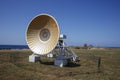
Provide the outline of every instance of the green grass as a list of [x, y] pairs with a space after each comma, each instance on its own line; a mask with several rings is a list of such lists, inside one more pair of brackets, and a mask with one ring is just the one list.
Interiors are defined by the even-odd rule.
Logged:
[[[28, 50], [24, 50], [18, 51], [17, 50], [11, 51], [0, 51], [0, 80], [120, 80], [120, 49], [112, 49], [94, 50], [77, 49], [73, 49], [74, 52], [79, 56], [80, 60], [80, 62], [73, 64], [73, 63], [69, 66], [64, 67], [62, 68], [52, 65], [53, 64], [53, 60], [50, 59], [42, 60], [43, 62], [44, 60], [43, 64], [39, 63], [40, 62], [32, 63], [28, 62], [28, 58], [31, 53], [32, 55], [32, 52]], [[98, 66], [97, 68], [98, 62], [98, 58], [101, 57], [101, 62], [100, 73], [98, 70]]]

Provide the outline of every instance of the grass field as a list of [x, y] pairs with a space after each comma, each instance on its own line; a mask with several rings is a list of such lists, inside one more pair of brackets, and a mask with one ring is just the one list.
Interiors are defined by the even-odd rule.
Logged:
[[[34, 63], [32, 63], [28, 62], [28, 56], [33, 53], [32, 52], [28, 50], [0, 50], [0, 80], [120, 80], [120, 49], [104, 49], [96, 50], [98, 49], [93, 50], [77, 49], [73, 49], [74, 52], [79, 56], [80, 60], [80, 62], [76, 63], [71, 63], [71, 65], [61, 68], [53, 65], [53, 61], [50, 59], [43, 60], [43, 62], [42, 64], [38, 62]], [[101, 66], [98, 70], [98, 58], [101, 57]]]

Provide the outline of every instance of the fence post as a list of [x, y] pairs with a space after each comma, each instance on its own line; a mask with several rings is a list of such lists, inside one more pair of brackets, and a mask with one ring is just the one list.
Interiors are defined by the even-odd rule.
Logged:
[[99, 57], [98, 60], [98, 72], [102, 71], [101, 70], [100, 67], [101, 69], [101, 57]]

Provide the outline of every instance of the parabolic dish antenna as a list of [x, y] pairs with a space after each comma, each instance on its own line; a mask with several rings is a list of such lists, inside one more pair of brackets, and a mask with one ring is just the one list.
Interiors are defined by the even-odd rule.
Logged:
[[26, 36], [26, 40], [29, 47], [35, 54], [43, 55], [47, 54], [53, 50], [57, 44], [59, 39], [59, 28], [57, 22], [51, 15], [46, 14], [42, 14], [40, 15], [39, 15], [32, 19], [32, 20], [29, 25], [27, 29]]
[[[44, 55], [47, 56], [44, 54], [47, 54], [49, 58], [50, 57], [54, 58], [54, 65], [59, 66], [61, 67], [66, 65], [71, 61], [76, 61], [74, 62], [78, 61], [78, 56], [68, 47], [67, 46], [64, 41], [65, 38], [66, 40], [66, 36], [64, 35], [60, 35], [59, 30], [59, 28], [56, 20], [50, 15], [46, 14], [42, 14], [40, 15], [39, 15], [32, 19], [27, 29], [26, 35], [26, 39], [28, 46], [31, 50], [33, 53], [33, 54], [29, 56], [29, 62], [32, 62], [41, 61], [42, 56], [40, 55]], [[55, 50], [56, 49], [58, 50]]]

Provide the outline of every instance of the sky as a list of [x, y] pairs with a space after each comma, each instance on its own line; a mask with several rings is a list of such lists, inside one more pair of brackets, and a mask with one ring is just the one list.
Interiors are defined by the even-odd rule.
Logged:
[[85, 44], [96, 46], [113, 47], [120, 47], [120, 0], [0, 0], [0, 44], [3, 44], [8, 45], [6, 44], [13, 45], [27, 45], [25, 37], [26, 35], [26, 30], [31, 20], [32, 19], [37, 15], [44, 13], [52, 15], [57, 21], [60, 29], [60, 33], [63, 34], [67, 35], [67, 39], [64, 41], [69, 45], [81, 46]]

